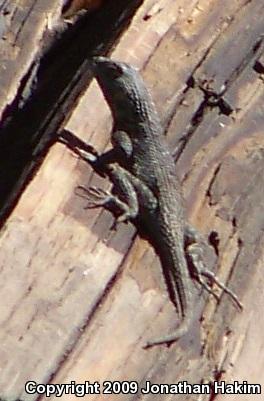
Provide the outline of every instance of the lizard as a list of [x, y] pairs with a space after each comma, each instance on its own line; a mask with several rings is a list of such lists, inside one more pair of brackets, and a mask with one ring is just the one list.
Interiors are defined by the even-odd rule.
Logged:
[[[204, 288], [218, 298], [208, 285], [204, 277], [215, 283], [230, 295], [241, 309], [242, 305], [235, 294], [219, 281], [216, 276], [205, 268], [202, 259], [198, 232], [187, 223], [185, 205], [181, 185], [176, 173], [174, 160], [169, 150], [157, 111], [143, 80], [137, 70], [129, 64], [112, 60], [106, 57], [99, 56], [91, 58], [91, 68], [113, 116], [113, 126], [111, 136], [113, 148], [101, 155], [92, 155], [80, 149], [75, 152], [98, 168], [102, 168], [109, 177], [113, 184], [112, 193], [92, 187], [88, 189], [82, 187], [90, 201], [88, 207], [109, 206], [114, 205], [121, 212], [116, 222], [122, 222], [130, 221], [143, 231], [156, 253], [160, 259], [163, 274], [170, 298], [176, 309], [181, 319], [177, 328], [173, 332], [148, 342], [145, 348], [160, 344], [170, 344], [176, 341], [186, 333], [193, 317], [193, 295], [192, 278], [196, 279]], [[187, 262], [187, 257], [191, 261], [192, 271]]]

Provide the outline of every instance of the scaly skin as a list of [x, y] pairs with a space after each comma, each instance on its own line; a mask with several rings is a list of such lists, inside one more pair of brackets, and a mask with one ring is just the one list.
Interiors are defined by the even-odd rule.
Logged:
[[124, 63], [118, 62], [102, 57], [94, 57], [92, 63], [93, 71], [106, 100], [112, 112], [114, 123], [112, 135], [113, 150], [110, 151], [108, 161], [107, 155], [103, 155], [104, 161], [117, 163], [146, 186], [154, 196], [155, 201], [150, 197], [143, 195], [139, 188], [136, 189], [139, 206], [138, 216], [134, 220], [143, 226], [149, 240], [160, 258], [163, 272], [171, 300], [175, 306], [181, 318], [181, 323], [175, 332], [157, 340], [148, 343], [148, 346], [164, 343], [172, 343], [184, 334], [187, 330], [192, 316], [191, 301], [191, 282], [184, 252], [185, 216], [184, 204], [181, 187], [175, 171], [175, 165], [163, 135], [162, 127], [153, 103], [141, 77], [134, 68]]
[[[158, 116], [152, 101], [143, 81], [137, 71], [132, 67], [124, 63], [114, 61], [104, 57], [94, 57], [91, 62], [91, 67], [108, 104], [112, 112], [114, 123], [111, 137], [113, 149], [99, 156], [95, 150], [89, 150], [89, 145], [79, 146], [77, 142], [71, 144], [67, 134], [60, 139], [83, 159], [94, 167], [97, 172], [107, 175], [113, 184], [113, 189], [111, 193], [97, 188], [80, 188], [89, 200], [88, 207], [106, 207], [119, 214], [117, 221], [130, 221], [135, 224], [139, 231], [145, 234], [159, 256], [161, 263], [170, 298], [179, 313], [181, 321], [177, 329], [172, 333], [148, 343], [145, 347], [166, 343], [172, 343], [178, 339], [188, 330], [192, 316], [192, 282], [190, 278], [194, 279], [206, 290], [219, 300], [219, 296], [208, 286], [207, 282], [214, 283], [231, 297], [238, 307], [242, 310], [242, 305], [235, 294], [222, 283], [218, 279], [213, 273], [205, 268], [202, 259], [200, 244], [201, 238], [194, 228], [188, 225], [185, 218], [184, 202], [182, 196], [181, 186], [176, 174], [174, 162], [166, 143]], [[186, 256], [190, 262], [190, 266], [187, 265]]]

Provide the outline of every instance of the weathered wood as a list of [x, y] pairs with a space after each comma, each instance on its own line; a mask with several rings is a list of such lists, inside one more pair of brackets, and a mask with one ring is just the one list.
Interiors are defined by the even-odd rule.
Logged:
[[[181, 380], [197, 383], [203, 380], [246, 380], [264, 384], [263, 369], [255, 364], [264, 350], [262, 312], [264, 283], [261, 268], [263, 257], [263, 190], [264, 141], [262, 132], [263, 120], [263, 72], [256, 65], [262, 58], [263, 7], [259, 1], [200, 1], [146, 0], [139, 9], [129, 28], [122, 36], [112, 56], [131, 63], [139, 67], [153, 95], [167, 133], [171, 148], [177, 159], [176, 167], [183, 182], [190, 220], [211, 241], [212, 249], [207, 255], [209, 266], [217, 258], [216, 269], [220, 278], [239, 294], [245, 306], [244, 312], [240, 314], [225, 294], [218, 306], [211, 297], [201, 296], [195, 307], [195, 318], [190, 333], [170, 348], [158, 347], [148, 350], [141, 349], [147, 340], [168, 332], [177, 325], [175, 312], [168, 299], [159, 268], [159, 263], [148, 243], [137, 237], [131, 225], [121, 225], [115, 233], [110, 231], [113, 220], [108, 212], [100, 210], [84, 210], [85, 202], [73, 193], [77, 184], [109, 187], [107, 180], [97, 177], [85, 163], [74, 158], [62, 144], [54, 144], [35, 177], [27, 187], [6, 224], [1, 237], [1, 299], [6, 300], [1, 305], [0, 354], [1, 358], [0, 396], [6, 399], [36, 399], [36, 395], [26, 395], [23, 388], [26, 380], [60, 383], [113, 380], [137, 380], [142, 387], [147, 379], [155, 383], [175, 383]], [[66, 127], [101, 152], [108, 146], [111, 117], [99, 90], [93, 82], [81, 99]], [[115, 394], [106, 396], [108, 400], [157, 399], [198, 399], [198, 395], [150, 395]], [[89, 395], [89, 399], [104, 399], [103, 395]]]
[[0, 58], [1, 62], [0, 66], [1, 70], [0, 77], [0, 117], [4, 111], [14, 100], [19, 90], [22, 81], [29, 71], [36, 58], [42, 37], [48, 23], [48, 18], [58, 18], [59, 12], [60, 2], [56, 1], [48, 0], [41, 2], [34, 0], [23, 2], [23, 7], [20, 1], [6, 1], [2, 0], [0, 3], [1, 21], [1, 35]]
[[[1, 123], [0, 148], [0, 158], [1, 162], [0, 171], [0, 221], [4, 221], [28, 181], [28, 177], [32, 176], [38, 166], [39, 158], [43, 157], [51, 143], [55, 141], [57, 132], [70, 114], [79, 97], [83, 93], [91, 79], [91, 74], [87, 66], [89, 55], [108, 50], [129, 22], [142, 0], [130, 0], [124, 4], [124, 0], [117, 0], [114, 5], [110, 1], [101, 9], [83, 16], [73, 25], [68, 27], [62, 20], [54, 19], [49, 15], [50, 24], [41, 24], [42, 32], [37, 31], [36, 36], [41, 36], [42, 41], [39, 45], [39, 52], [34, 48], [34, 63], [30, 57], [27, 75], [20, 67], [21, 59], [15, 59], [13, 68], [19, 76], [20, 81], [16, 83], [17, 93], [14, 99], [15, 92], [11, 93], [13, 101], [6, 109]], [[31, 17], [36, 7], [36, 14], [46, 21], [46, 14], [40, 12], [39, 3], [26, 0], [24, 8], [17, 7], [23, 16], [17, 22], [15, 13], [12, 21], [15, 26], [22, 24], [21, 32], [29, 31], [32, 23], [31, 19], [26, 24], [28, 13]], [[31, 47], [25, 45], [25, 54], [29, 56]], [[8, 31], [19, 30], [11, 25]], [[16, 158], [10, 158], [9, 154], [16, 154]], [[61, 5], [58, 0], [52, 7]], [[22, 33], [17, 37], [20, 45], [20, 37]], [[12, 56], [9, 61], [12, 65]], [[16, 45], [11, 42], [12, 47]]]

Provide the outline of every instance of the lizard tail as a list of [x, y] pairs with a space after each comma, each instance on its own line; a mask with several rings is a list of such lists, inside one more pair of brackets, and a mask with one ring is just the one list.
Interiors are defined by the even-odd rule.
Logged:
[[[176, 341], [188, 331], [192, 319], [191, 306], [190, 308], [191, 300], [191, 292], [189, 286], [190, 280], [186, 261], [183, 251], [182, 254], [177, 250], [173, 250], [165, 254], [165, 257], [160, 255], [163, 273], [170, 298], [181, 318], [180, 324], [172, 333], [150, 341], [146, 344], [144, 348], [148, 348], [157, 345], [165, 344], [169, 345]], [[179, 272], [178, 266], [182, 266]]]
[[144, 347], [145, 349], [149, 348], [153, 346], [165, 344], [169, 346], [180, 338], [187, 332], [190, 325], [190, 320], [191, 320], [189, 316], [185, 316], [187, 317], [184, 317], [180, 324], [175, 331], [172, 332], [165, 336], [160, 337], [156, 339], [148, 341], [145, 345]]

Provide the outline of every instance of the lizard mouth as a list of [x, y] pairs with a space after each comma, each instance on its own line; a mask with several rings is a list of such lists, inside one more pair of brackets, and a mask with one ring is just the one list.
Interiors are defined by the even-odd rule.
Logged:
[[95, 56], [91, 58], [91, 62], [90, 64], [93, 71], [96, 77], [106, 77], [111, 80], [114, 80], [120, 78], [128, 72], [130, 67], [125, 63], [118, 62], [109, 58], [101, 56]]
[[91, 58], [90, 61], [91, 68], [94, 70], [98, 70], [100, 68], [104, 67], [106, 70], [106, 68], [110, 68], [116, 63], [108, 58], [101, 56], [95, 56]]

